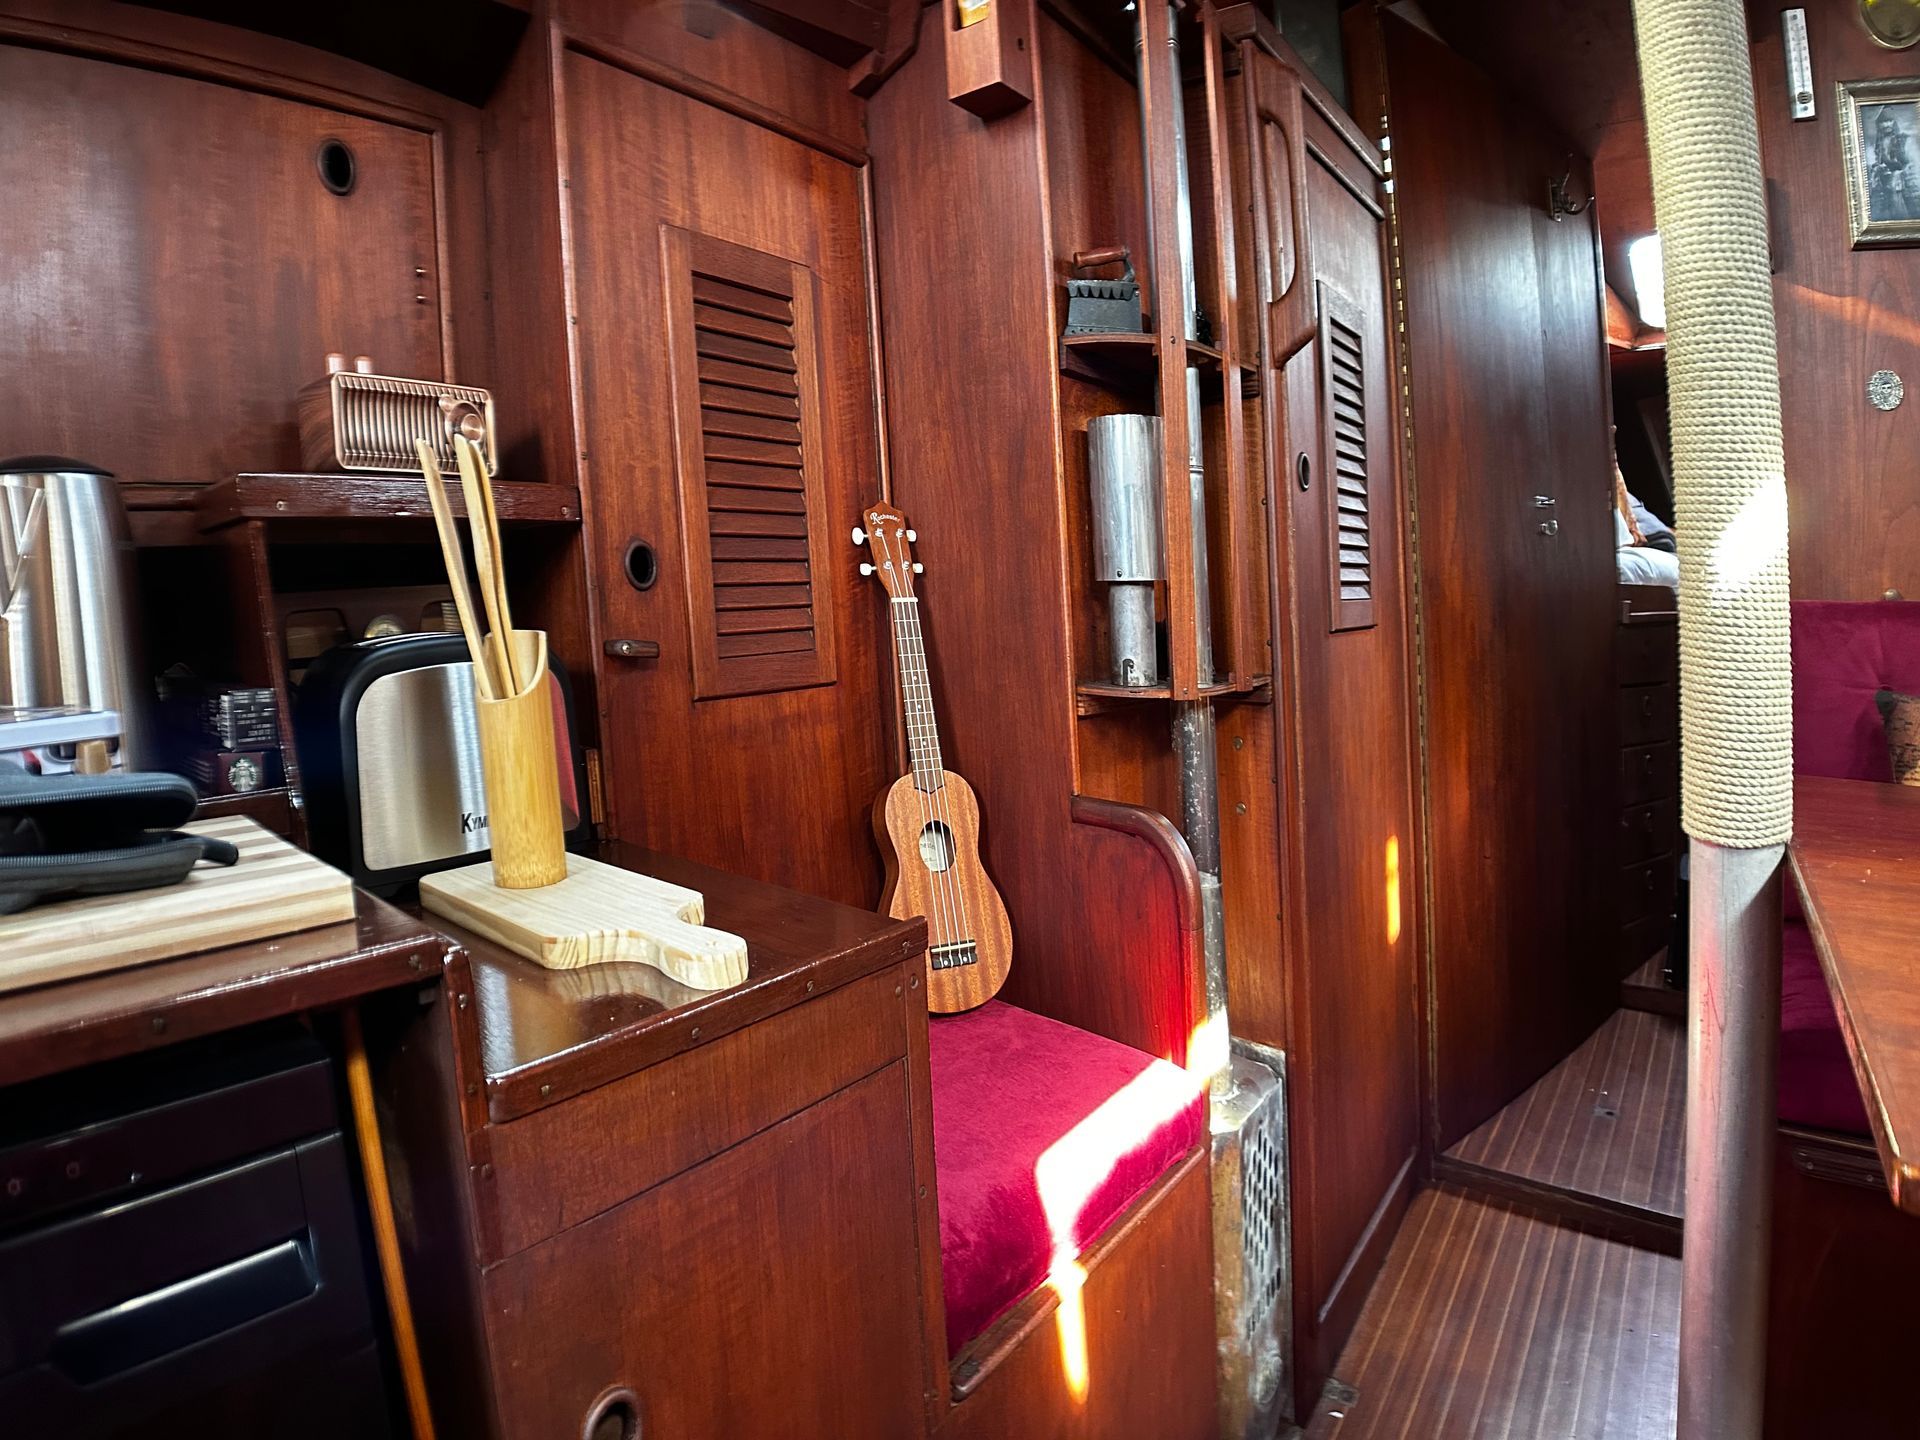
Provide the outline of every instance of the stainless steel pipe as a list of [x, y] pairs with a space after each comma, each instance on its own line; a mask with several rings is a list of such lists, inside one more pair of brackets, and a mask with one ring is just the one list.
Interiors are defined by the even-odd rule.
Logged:
[[1115, 684], [1145, 688], [1159, 683], [1155, 615], [1155, 583], [1163, 578], [1160, 471], [1164, 431], [1158, 415], [1117, 414], [1094, 417], [1088, 424], [1087, 438], [1094, 579], [1109, 586], [1109, 624], [1111, 668]]

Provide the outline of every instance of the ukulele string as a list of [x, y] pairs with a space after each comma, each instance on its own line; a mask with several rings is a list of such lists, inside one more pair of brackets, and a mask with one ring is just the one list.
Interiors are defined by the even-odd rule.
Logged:
[[[922, 755], [927, 725], [916, 718], [916, 707], [922, 704], [915, 690], [915, 660], [921, 669], [919, 689], [926, 694], [926, 713], [931, 716], [931, 697], [924, 678], [924, 646], [918, 648], [918, 656], [911, 645], [913, 613], [918, 603], [910, 594], [896, 597], [889, 586], [890, 609], [893, 613], [896, 648], [916, 796], [921, 815], [921, 834], [925, 834], [932, 824], [930, 793], [933, 776]], [[928, 870], [934, 915], [928, 916], [934, 945], [940, 943], [939, 932], [945, 929], [948, 940], [958, 938], [955, 929], [958, 908], [949, 876], [926, 865], [925, 853], [916, 845], [919, 860]], [[903, 559], [895, 560], [891, 542], [883, 532], [878, 532], [883, 561], [896, 577], [895, 584], [904, 589], [910, 583]]]
[[[957, 849], [948, 801], [943, 760], [939, 752], [937, 730], [934, 726], [930, 689], [927, 694], [927, 712], [933, 764], [938, 773], [934, 807], [940, 822], [945, 828], [948, 843], [949, 871], [957, 913], [959, 929], [954, 938], [963, 942], [972, 940], [966, 909], [964, 892], [951, 875]], [[908, 608], [909, 620], [920, 663], [923, 685], [927, 684], [926, 649], [919, 619], [917, 597], [913, 597]]]
[[938, 802], [944, 788], [939, 771], [938, 746], [924, 645], [918, 640], [917, 598], [908, 596], [901, 605], [903, 643], [913, 664], [911, 673], [917, 690], [919, 756], [916, 766], [924, 783], [916, 782], [927, 824], [944, 824], [945, 834], [934, 833], [946, 862], [942, 868], [930, 871], [930, 881], [935, 895], [944, 906], [943, 927], [946, 944], [965, 940], [963, 901], [952, 872], [953, 848], [951, 824], [941, 821]]

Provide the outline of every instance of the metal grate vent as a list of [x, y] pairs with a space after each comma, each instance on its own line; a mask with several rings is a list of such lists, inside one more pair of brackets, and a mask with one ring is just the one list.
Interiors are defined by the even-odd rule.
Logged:
[[1251, 1345], [1259, 1328], [1272, 1325], [1272, 1312], [1281, 1302], [1287, 1241], [1284, 1209], [1286, 1198], [1284, 1111], [1282, 1092], [1275, 1090], [1271, 1098], [1259, 1108], [1244, 1134], [1242, 1166], [1243, 1252], [1246, 1340]]

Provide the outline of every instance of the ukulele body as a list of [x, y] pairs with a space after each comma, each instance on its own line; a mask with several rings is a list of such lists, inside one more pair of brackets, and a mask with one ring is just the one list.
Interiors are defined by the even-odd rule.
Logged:
[[920, 791], [911, 772], [899, 778], [876, 798], [872, 821], [885, 863], [885, 888], [881, 908], [895, 918], [927, 917], [929, 930], [927, 997], [930, 1012], [945, 1014], [973, 1009], [991, 999], [1003, 984], [1011, 965], [1012, 937], [1006, 907], [980, 861], [978, 802], [969, 784], [953, 771], [943, 771], [944, 783], [936, 790]]

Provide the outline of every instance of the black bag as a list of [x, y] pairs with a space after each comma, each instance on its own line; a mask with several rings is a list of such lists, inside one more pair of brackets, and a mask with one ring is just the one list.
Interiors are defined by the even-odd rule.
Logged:
[[177, 832], [174, 828], [191, 818], [199, 802], [194, 785], [179, 776], [159, 773], [39, 776], [0, 763], [0, 914], [15, 913], [39, 901], [74, 896], [104, 895], [178, 884], [202, 859], [223, 865], [236, 864], [239, 852], [230, 842]]

